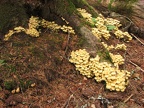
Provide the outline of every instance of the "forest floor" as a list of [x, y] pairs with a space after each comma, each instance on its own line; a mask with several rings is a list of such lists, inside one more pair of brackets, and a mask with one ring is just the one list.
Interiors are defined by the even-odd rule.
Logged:
[[[93, 79], [88, 79], [80, 74], [75, 69], [74, 65], [69, 62], [68, 59], [71, 51], [81, 48], [82, 40], [79, 36], [75, 35], [74, 36], [70, 36], [70, 40], [68, 42], [69, 35], [62, 33], [51, 33], [47, 31], [41, 34], [40, 38], [34, 38], [27, 36], [24, 34], [20, 34], [12, 36], [8, 42], [0, 41], [0, 108], [55, 108], [130, 108], [144, 108], [144, 47], [136, 38], [126, 44], [127, 48], [127, 52], [120, 52], [125, 59], [125, 69], [133, 73], [129, 80], [129, 84], [124, 92], [120, 92], [110, 91], [105, 88], [105, 82], [98, 83]], [[117, 39], [113, 39], [107, 43], [115, 44], [121, 42]], [[16, 88], [17, 93], [10, 92]], [[139, 38], [143, 44], [144, 40]]]
[[75, 66], [69, 62], [69, 59], [71, 51], [83, 48], [83, 44], [86, 40], [77, 35], [71, 35], [65, 34], [61, 32], [51, 32], [47, 30], [42, 32], [40, 37], [36, 38], [30, 37], [22, 33], [14, 35], [7, 42], [0, 40], [0, 108], [144, 108], [144, 43], [144, 39], [138, 38], [139, 39], [134, 38], [129, 42], [125, 42], [114, 38], [111, 40], [105, 42], [110, 45], [115, 45], [119, 43], [124, 43], [127, 47], [127, 51], [118, 51], [114, 53], [119, 53], [123, 56], [125, 60], [125, 64], [123, 66], [125, 69], [132, 73], [131, 77], [129, 79], [129, 83], [126, 88], [125, 92], [119, 92], [107, 90], [105, 87], [105, 82], [98, 83], [92, 78], [89, 79], [84, 76], [82, 76], [79, 72], [75, 70]]

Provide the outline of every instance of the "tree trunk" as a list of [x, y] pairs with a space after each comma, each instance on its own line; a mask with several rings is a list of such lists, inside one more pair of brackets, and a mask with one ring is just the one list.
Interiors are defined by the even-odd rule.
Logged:
[[[81, 36], [85, 38], [87, 41], [88, 42], [84, 44], [84, 48], [87, 49], [88, 52], [93, 55], [94, 53], [95, 55], [97, 51], [101, 49], [103, 49], [103, 47], [96, 37], [93, 34], [89, 29], [81, 20], [76, 12], [77, 5], [79, 7], [86, 7], [84, 8], [94, 16], [97, 16], [97, 11], [92, 7], [84, 0], [82, 0], [79, 2], [78, 2], [79, 0], [51, 0], [46, 3], [48, 4], [45, 4], [45, 7], [49, 7], [49, 11], [47, 10], [41, 10], [43, 11], [43, 15], [41, 15], [45, 18], [49, 18], [49, 16], [54, 16], [55, 20], [56, 22], [62, 24], [61, 19], [61, 17], [64, 17], [69, 23], [69, 25], [73, 27], [76, 32], [77, 33]], [[45, 12], [50, 13], [46, 15], [44, 14], [46, 14]], [[45, 9], [44, 7], [43, 9]]]

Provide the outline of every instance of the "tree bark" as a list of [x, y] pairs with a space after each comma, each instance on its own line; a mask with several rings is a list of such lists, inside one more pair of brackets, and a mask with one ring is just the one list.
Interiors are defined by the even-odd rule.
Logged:
[[[77, 34], [79, 34], [79, 35], [84, 37], [87, 41], [88, 42], [84, 44], [84, 48], [87, 49], [88, 52], [93, 55], [94, 53], [95, 55], [97, 51], [103, 49], [103, 47], [96, 37], [96, 35], [95, 37], [89, 28], [81, 21], [81, 20], [76, 12], [76, 8], [78, 4], [79, 7], [84, 7], [86, 8], [88, 12], [90, 12], [95, 16], [97, 15], [97, 11], [86, 2], [82, 2], [85, 0], [81, 0], [81, 2], [77, 2], [79, 0], [52, 0], [48, 2], [49, 3], [44, 6], [49, 7], [49, 14], [47, 15], [47, 19], [50, 14], [54, 15], [56, 19], [55, 20], [59, 23], [63, 23], [61, 22], [60, 21], [62, 16], [63, 17], [69, 22], [69, 25], [73, 27]], [[45, 11], [47, 10], [42, 10]]]

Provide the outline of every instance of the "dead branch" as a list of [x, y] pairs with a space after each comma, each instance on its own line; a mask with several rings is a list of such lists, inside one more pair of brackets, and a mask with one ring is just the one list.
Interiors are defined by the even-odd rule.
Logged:
[[131, 61], [129, 61], [131, 64], [138, 68], [143, 72], [144, 72], [144, 70], [136, 64]]
[[65, 50], [65, 55], [66, 55], [68, 50], [70, 39], [70, 35], [69, 31], [68, 31], [67, 44]]
[[144, 45], [144, 43], [134, 35], [135, 34], [130, 33], [133, 37], [143, 45]]
[[64, 108], [68, 108], [70, 100], [71, 100], [71, 98], [75, 97], [73, 96], [75, 95], [71, 94], [67, 101], [65, 103], [63, 107]]
[[128, 98], [124, 100], [124, 103], [128, 102], [129, 100], [134, 94], [131, 94]]

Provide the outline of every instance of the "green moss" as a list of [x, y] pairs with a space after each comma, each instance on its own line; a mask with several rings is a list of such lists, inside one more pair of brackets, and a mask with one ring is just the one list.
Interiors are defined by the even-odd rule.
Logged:
[[68, 13], [71, 14], [76, 10], [76, 9], [75, 5], [70, 1], [72, 0], [67, 0], [69, 4]]
[[25, 45], [21, 42], [13, 42], [12, 45], [14, 47], [24, 47]]
[[32, 82], [33, 81], [29, 80], [20, 79], [19, 81], [19, 85], [24, 92], [27, 88], [29, 88], [32, 83]]
[[94, 26], [96, 25], [89, 22], [86, 22], [84, 23], [92, 28], [96, 27]]
[[1, 60], [0, 58], [0, 66], [4, 65], [5, 64], [5, 60]]
[[99, 3], [100, 3], [103, 1], [101, 0], [96, 1]]
[[85, 0], [71, 0], [74, 4], [76, 7], [77, 8], [85, 8], [88, 12], [92, 14], [93, 17], [97, 17], [99, 15], [93, 10], [95, 10], [92, 6], [88, 4], [89, 3]]
[[16, 66], [12, 65], [8, 65], [8, 68], [10, 72], [16, 72]]
[[27, 20], [28, 19], [25, 11], [23, 7], [22, 6], [14, 5], [6, 3], [4, 4], [0, 4], [0, 32], [7, 32], [9, 29], [19, 25], [25, 25]]
[[84, 36], [80, 36], [78, 39], [77, 46], [79, 47], [83, 47], [85, 45], [89, 46], [87, 45], [89, 45], [86, 38]]
[[4, 85], [5, 89], [9, 90], [10, 91], [11, 91], [19, 86], [24, 92], [28, 87], [31, 87], [29, 86], [33, 83], [32, 82], [31, 80], [20, 79], [19, 78], [17, 82], [13, 80], [9, 80], [8, 82], [8, 80], [4, 82]]
[[110, 0], [110, 1], [108, 5], [108, 9], [112, 9], [112, 3], [116, 0]]
[[16, 82], [14, 81], [5, 81], [4, 84], [5, 89], [10, 90], [10, 91], [14, 89], [16, 86]]
[[29, 48], [29, 50], [33, 56], [40, 59], [40, 60], [44, 60], [45, 58], [45, 54], [44, 56], [43, 50], [39, 49], [41, 48], [33, 47], [33, 46]]
[[109, 51], [105, 49], [103, 49], [99, 51], [98, 52], [99, 57], [100, 55], [101, 61], [106, 61], [113, 64], [112, 59], [110, 56]]
[[57, 8], [56, 13], [57, 13], [62, 16], [67, 15], [65, 14], [71, 15], [76, 9], [75, 5], [73, 4], [74, 3], [70, 1], [72, 0], [54, 0], [58, 3], [55, 3], [55, 7]]
[[85, 3], [84, 2], [83, 0], [71, 0], [77, 8], [83, 7]]

